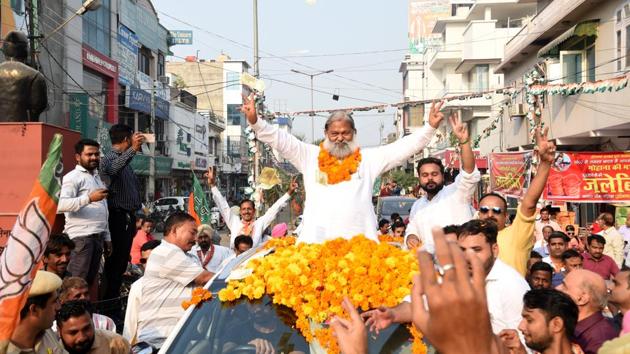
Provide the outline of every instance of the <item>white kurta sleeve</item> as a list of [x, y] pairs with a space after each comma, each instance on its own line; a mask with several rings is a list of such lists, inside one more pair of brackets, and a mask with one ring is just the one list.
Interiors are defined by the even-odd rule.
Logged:
[[314, 145], [307, 144], [299, 140], [294, 136], [280, 129], [276, 126], [269, 124], [262, 119], [258, 119], [255, 125], [251, 125], [251, 126], [258, 140], [271, 146], [272, 148], [277, 150], [281, 156], [290, 161], [302, 174], [306, 169], [308, 150], [315, 147]]
[[226, 199], [222, 195], [216, 186], [212, 186], [211, 191], [212, 197], [218, 209], [226, 224], [231, 228], [234, 220], [233, 220], [236, 216], [232, 213], [229, 205]]
[[264, 229], [268, 227], [275, 219], [280, 210], [284, 207], [287, 202], [291, 197], [288, 193], [286, 193], [278, 199], [266, 212], [266, 213], [257, 220], [262, 223]]
[[468, 173], [461, 168], [460, 171], [454, 182], [456, 186], [456, 194], [458, 200], [466, 202], [470, 202], [476, 190], [477, 185], [481, 179], [480, 173], [476, 166], [475, 167], [472, 173]]
[[375, 175], [379, 175], [403, 163], [410, 157], [424, 148], [430, 141], [436, 130], [426, 123], [422, 128], [412, 134], [387, 145], [377, 148], [373, 151], [375, 158], [370, 167]]

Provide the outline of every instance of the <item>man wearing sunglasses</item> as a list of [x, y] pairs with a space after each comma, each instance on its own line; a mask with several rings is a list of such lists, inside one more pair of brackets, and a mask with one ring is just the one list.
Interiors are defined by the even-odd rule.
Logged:
[[535, 132], [536, 140], [536, 149], [540, 160], [535, 176], [532, 180], [528, 189], [519, 206], [514, 220], [510, 226], [506, 227], [507, 213], [507, 201], [500, 194], [490, 193], [483, 196], [479, 202], [479, 218], [483, 220], [493, 220], [497, 225], [499, 230], [497, 242], [499, 247], [499, 259], [516, 269], [521, 275], [525, 276], [527, 269], [527, 262], [535, 241], [533, 237], [535, 222], [536, 204], [545, 187], [551, 165], [553, 161], [556, 149], [555, 144], [547, 139], [547, 128], [543, 133], [538, 127]]

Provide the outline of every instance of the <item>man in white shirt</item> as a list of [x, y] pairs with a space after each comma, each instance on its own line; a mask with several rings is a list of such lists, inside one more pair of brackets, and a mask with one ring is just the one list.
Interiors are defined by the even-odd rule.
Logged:
[[598, 234], [603, 236], [606, 240], [604, 251], [604, 254], [612, 258], [620, 269], [621, 268], [624, 260], [624, 243], [623, 236], [615, 229], [614, 224], [615, 222], [613, 214], [609, 213], [602, 213], [597, 220], [597, 221], [602, 229]]
[[553, 228], [553, 231], [562, 231], [561, 226], [550, 218], [550, 207], [546, 207], [541, 209], [540, 214], [540, 220], [536, 221], [535, 226], [535, 235], [537, 243], [543, 241], [543, 228], [546, 226]]
[[65, 232], [75, 244], [67, 270], [74, 276], [82, 277], [90, 286], [94, 285], [103, 253], [108, 257], [111, 252], [111, 239], [108, 222], [107, 190], [98, 173], [100, 158], [99, 144], [95, 140], [83, 139], [75, 144], [75, 156], [77, 163], [75, 168], [63, 177], [62, 185], [57, 212], [65, 215]]
[[349, 239], [361, 233], [371, 240], [377, 241], [377, 222], [372, 201], [373, 185], [379, 175], [401, 164], [414, 154], [420, 152], [429, 142], [443, 118], [443, 114], [439, 112], [442, 103], [432, 106], [428, 124], [414, 133], [388, 145], [366, 149], [359, 149], [355, 138], [357, 133], [353, 119], [349, 113], [342, 111], [333, 112], [327, 120], [324, 131], [325, 139], [320, 146], [305, 143], [261, 119], [258, 119], [253, 98], [244, 98], [242, 111], [245, 115], [258, 140], [271, 146], [282, 157], [290, 161], [297, 170], [303, 174], [304, 186], [306, 192], [303, 225], [298, 242], [319, 243], [340, 237]]
[[[525, 280], [516, 270], [497, 259], [499, 251], [497, 241], [498, 230], [495, 223], [474, 219], [460, 226], [457, 243], [463, 251], [472, 250], [483, 264], [486, 277], [486, 283], [485, 287], [488, 307], [493, 333], [497, 334], [504, 329], [517, 328], [521, 320], [521, 313], [523, 302], [523, 295], [529, 290], [529, 286]], [[387, 327], [392, 323], [408, 323], [412, 321], [411, 303], [406, 301], [392, 308], [382, 308], [365, 312], [361, 316], [367, 319], [366, 324], [373, 330], [379, 331]], [[442, 264], [444, 273], [451, 269]]]
[[193, 286], [203, 286], [211, 279], [214, 274], [202, 268], [196, 257], [188, 253], [195, 244], [197, 230], [194, 218], [187, 213], [175, 212], [166, 221], [164, 235], [161, 245], [154, 249], [148, 259], [145, 273], [142, 279], [141, 288], [142, 300], [139, 307], [137, 326], [137, 342], [145, 342], [158, 350], [185, 312], [181, 305], [182, 301], [190, 300]]
[[198, 227], [197, 240], [197, 244], [193, 247], [189, 253], [196, 257], [204, 268], [212, 273], [216, 273], [219, 271], [223, 261], [233, 255], [235, 253], [230, 248], [218, 245], [211, 242], [211, 235], [213, 235], [214, 231], [209, 225], [203, 224]]
[[440, 159], [429, 157], [420, 160], [417, 168], [420, 186], [427, 194], [416, 201], [412, 207], [406, 232], [405, 242], [408, 248], [414, 248], [420, 245], [429, 252], [433, 253], [434, 245], [431, 231], [434, 226], [442, 227], [454, 224], [461, 224], [473, 218], [474, 211], [471, 205], [472, 199], [481, 176], [475, 165], [475, 159], [466, 125], [454, 113], [449, 119], [453, 132], [458, 139], [461, 150], [461, 169], [454, 183], [444, 187], [444, 167]]
[[233, 247], [235, 238], [240, 235], [251, 236], [254, 248], [263, 241], [263, 232], [275, 219], [277, 215], [293, 194], [298, 187], [297, 182], [291, 181], [290, 185], [286, 193], [282, 196], [259, 218], [255, 218], [255, 206], [252, 200], [246, 199], [241, 201], [239, 211], [240, 217], [231, 212], [231, 208], [216, 186], [216, 177], [214, 167], [209, 167], [207, 174], [207, 179], [208, 183], [211, 188], [212, 197], [221, 215], [230, 231], [230, 247]]

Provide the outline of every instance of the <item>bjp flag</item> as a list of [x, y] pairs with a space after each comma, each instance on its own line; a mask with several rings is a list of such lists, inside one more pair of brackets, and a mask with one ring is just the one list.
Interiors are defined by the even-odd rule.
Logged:
[[31, 284], [37, 270], [37, 266], [43, 255], [55, 219], [61, 186], [61, 178], [63, 167], [61, 159], [62, 145], [63, 138], [61, 134], [55, 134], [49, 148], [48, 154], [25, 205], [20, 212], [9, 237], [4, 251], [0, 256], [0, 354], [6, 353], [10, 338], [19, 320], [20, 311], [26, 302]]

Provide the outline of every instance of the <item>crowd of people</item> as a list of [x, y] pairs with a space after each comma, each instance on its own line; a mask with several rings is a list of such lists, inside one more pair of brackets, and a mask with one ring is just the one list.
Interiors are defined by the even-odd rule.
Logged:
[[[393, 144], [363, 151], [354, 144], [356, 129], [352, 117], [346, 112], [334, 112], [325, 124], [325, 140], [320, 147], [305, 143], [257, 118], [252, 98], [244, 98], [243, 112], [260, 141], [270, 145], [302, 173], [306, 197], [302, 223], [295, 233], [299, 242], [319, 243], [339, 237], [350, 238], [361, 233], [371, 240], [399, 241], [401, 247], [417, 253], [420, 271], [410, 295], [393, 307], [381, 307], [359, 314], [348, 299], [342, 304], [351, 318], [334, 318], [331, 323], [343, 353], [367, 353], [367, 331], [380, 332], [395, 323], [413, 323], [439, 353], [607, 353], [628, 341], [624, 335], [630, 331], [630, 287], [629, 251], [630, 219], [617, 231], [612, 213], [599, 214], [591, 231], [572, 224], [561, 227], [549, 207], [538, 207], [555, 154], [555, 145], [537, 128], [536, 132], [537, 171], [511, 218], [507, 201], [501, 194], [489, 193], [479, 197], [476, 209], [472, 205], [480, 179], [466, 125], [454, 114], [448, 119], [460, 150], [461, 168], [453, 183], [446, 184], [444, 167], [440, 159], [424, 158], [417, 163], [418, 184], [422, 194], [405, 219], [396, 214], [377, 222], [372, 203], [372, 188], [377, 177], [416, 154], [427, 144], [443, 120], [442, 103], [433, 104], [425, 127]], [[137, 214], [141, 204], [138, 179], [129, 165], [144, 143], [144, 136], [121, 124], [110, 127], [112, 150], [101, 158], [97, 141], [82, 139], [75, 146], [76, 168], [63, 177], [58, 212], [65, 215], [64, 232], [51, 235], [46, 247], [41, 270], [37, 271], [8, 353], [99, 353], [158, 352], [184, 313], [181, 303], [190, 299], [193, 287], [206, 285], [230, 261], [265, 242], [272, 226], [271, 237], [287, 237], [287, 224], [273, 224], [281, 210], [300, 186], [292, 179], [287, 190], [263, 215], [256, 217], [256, 205], [251, 199], [239, 202], [237, 216], [216, 186], [216, 172], [209, 168], [206, 179], [213, 199], [229, 229], [229, 246], [221, 246], [221, 238], [210, 225], [198, 225], [194, 217], [184, 212], [175, 212], [166, 219], [163, 237], [159, 240], [153, 233], [155, 221]], [[273, 343], [251, 343], [258, 353], [273, 353]], [[396, 195], [398, 187], [389, 182], [380, 195]], [[108, 300], [112, 306], [96, 314], [93, 304]], [[134, 278], [125, 298], [121, 292], [125, 277]], [[329, 159], [344, 160], [336, 169], [326, 169]]]

